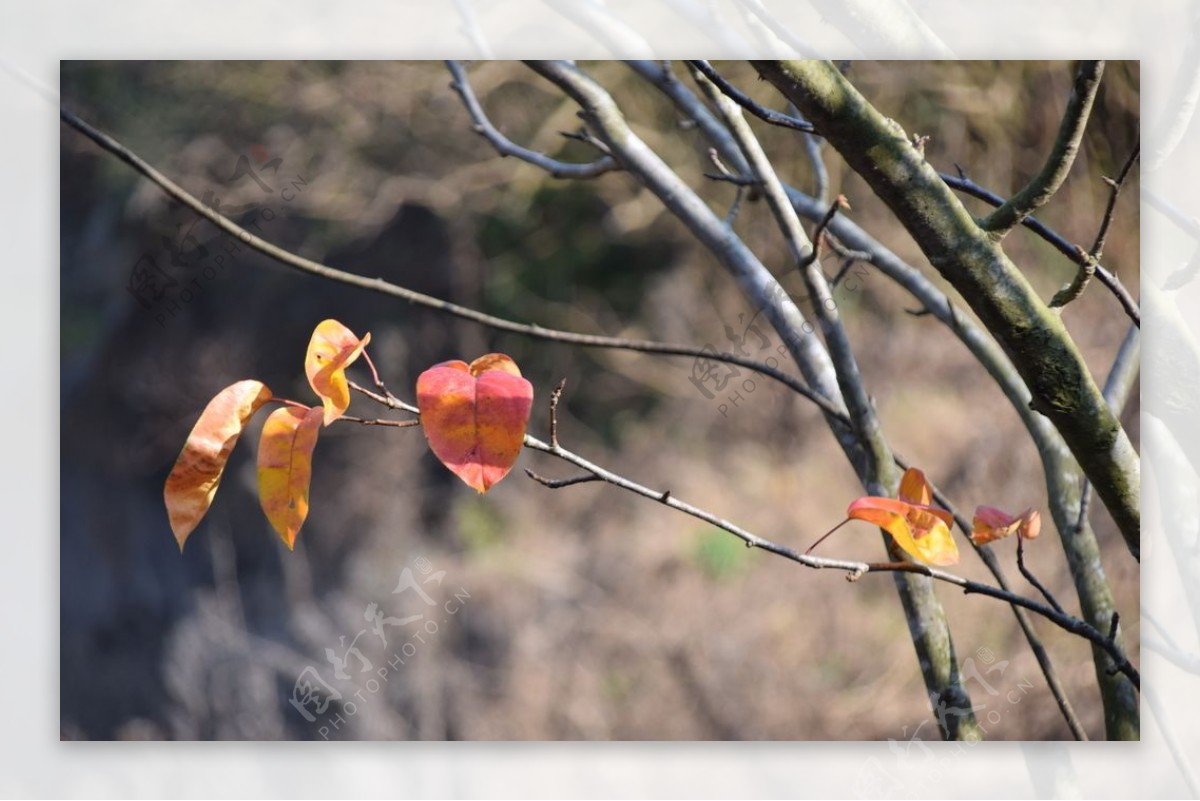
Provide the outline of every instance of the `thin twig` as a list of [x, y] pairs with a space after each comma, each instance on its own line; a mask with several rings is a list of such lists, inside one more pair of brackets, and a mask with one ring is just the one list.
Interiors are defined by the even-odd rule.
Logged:
[[556, 447], [558, 446], [557, 423], [557, 408], [566, 384], [567, 380], [564, 376], [560, 381], [552, 392], [550, 397], [549, 406], [549, 425], [551, 444]]
[[584, 143], [594, 148], [605, 155], [611, 155], [611, 149], [593, 135], [585, 127], [576, 132], [566, 132], [560, 131], [559, 134], [565, 138]]
[[[813, 132], [801, 136], [809, 162], [813, 172], [814, 186], [813, 195], [821, 204], [828, 202], [829, 184], [829, 176], [822, 152], [823, 139]], [[798, 119], [804, 119], [794, 104], [789, 103], [788, 108], [790, 114]]]
[[395, 395], [392, 394], [380, 377], [375, 365], [367, 350], [363, 349], [362, 354], [371, 372], [373, 381], [376, 387], [382, 392], [384, 396], [394, 401], [398, 401]]
[[1017, 559], [1018, 569], [1028, 582], [1038, 590], [1052, 607], [1061, 613], [1065, 613], [1063, 608], [1048, 589], [1040, 582], [1028, 568], [1025, 563], [1024, 556], [1024, 543], [1025, 537], [1018, 533], [1016, 537], [1017, 541]]
[[744, 159], [724, 128], [704, 104], [673, 72], [669, 62], [629, 61], [628, 66], [667, 97], [679, 111], [687, 124], [696, 126], [709, 142], [718, 148], [724, 163], [728, 163], [731, 173], [748, 176], [749, 170]]
[[[861, 482], [870, 495], [890, 494], [897, 478], [892, 453], [868, 393], [848, 335], [844, 327], [827, 280], [818, 262], [821, 236], [839, 210], [848, 207], [844, 197], [838, 196], [815, 230], [816, 247], [809, 240], [774, 167], [737, 103], [719, 92], [707, 77], [696, 73], [697, 84], [715, 106], [754, 173], [763, 183], [763, 194], [806, 285], [834, 369], [836, 381], [851, 420], [858, 458], [853, 460]], [[936, 697], [970, 697], [961, 682], [952, 645], [952, 639], [941, 603], [928, 583], [897, 578], [896, 584], [928, 692]], [[948, 720], [938, 720], [947, 739], [978, 734], [977, 722], [968, 702], [967, 708]], [[898, 552], [890, 538], [884, 536], [885, 546], [896, 559]]]
[[967, 579], [940, 569], [913, 562], [865, 562], [805, 555], [791, 548], [769, 540], [700, 508], [679, 500], [667, 491], [654, 490], [603, 468], [560, 446], [556, 447], [527, 434], [523, 446], [553, 456], [583, 469], [600, 480], [635, 494], [661, 503], [736, 536], [748, 547], [760, 549], [813, 569], [828, 569], [845, 571], [851, 577], [884, 572], [900, 572], [917, 574], [961, 588], [965, 594], [983, 595], [1021, 607], [1040, 615], [1066, 631], [1089, 640], [1109, 654], [1120, 672], [1124, 673], [1136, 687], [1140, 688], [1140, 675], [1115, 642], [1086, 622], [1033, 599], [990, 585]]
[[619, 165], [611, 155], [606, 155], [593, 162], [585, 163], [571, 163], [558, 160], [516, 144], [503, 135], [490, 121], [473, 91], [464, 70], [457, 61], [447, 60], [445, 63], [453, 78], [451, 86], [460, 96], [466, 109], [472, 120], [474, 130], [486, 139], [502, 157], [514, 157], [538, 167], [557, 178], [581, 179], [592, 178], [619, 169]]
[[410, 405], [390, 394], [386, 396], [375, 393], [363, 387], [352, 381], [348, 381], [348, 386], [352, 389], [358, 392], [382, 405], [392, 409], [398, 409], [420, 415], [420, 411], [417, 407]]
[[1140, 138], [1120, 172], [1116, 180], [1107, 177], [1103, 179], [1110, 188], [1110, 193], [1106, 209], [1099, 229], [1091, 249], [1085, 252], [1078, 248], [1078, 269], [1076, 275], [1071, 282], [1056, 293], [1049, 304], [1052, 309], [1062, 307], [1078, 298], [1083, 292], [1096, 271], [1103, 252], [1103, 248], [1115, 214], [1116, 202], [1130, 172], [1140, 153]]
[[1111, 191], [1105, 213], [1099, 230], [1089, 253], [1098, 262], [1102, 257], [1103, 248], [1115, 214], [1115, 208], [1118, 197], [1134, 165], [1140, 157], [1140, 136], [1136, 141], [1133, 149], [1115, 181], [1107, 178], [1104, 179]]
[[814, 128], [809, 122], [763, 107], [723, 78], [706, 60], [688, 60], [687, 63], [696, 69], [719, 88], [721, 92], [755, 116], [771, 124], [807, 133], [814, 133]]
[[994, 236], [1000, 237], [1005, 235], [1050, 199], [1066, 179], [1080, 146], [1104, 69], [1104, 61], [1083, 61], [1078, 68], [1072, 91], [1054, 144], [1041, 171], [1028, 182], [1025, 186], [980, 223], [981, 227]]
[[[861, 250], [857, 250], [850, 248], [838, 240], [836, 236], [830, 235], [826, 237], [826, 243], [832, 251], [842, 258], [857, 261], [863, 261], [869, 263], [873, 262], [873, 254], [869, 251]], [[832, 231], [828, 231], [827, 234], [832, 234]]]
[[747, 173], [743, 174], [733, 172], [722, 160], [718, 151], [715, 147], [709, 147], [707, 154], [710, 161], [717, 169], [718, 173], [705, 173], [705, 177], [711, 180], [720, 181], [731, 183], [739, 187], [754, 187], [760, 185], [761, 181], [755, 176]]
[[[1115, 273], [1098, 263], [1095, 266], [1095, 278], [1105, 285], [1116, 298], [1132, 321], [1140, 327], [1140, 307]], [[1081, 265], [1080, 254], [1083, 250], [1035, 218], [1030, 216], [1022, 220], [1022, 225], [1028, 228], [1076, 264]], [[1000, 205], [1005, 201], [1000, 196], [981, 186], [965, 176], [959, 166], [960, 176], [954, 176], [944, 173], [938, 174], [948, 186], [985, 202], [995, 207]]]
[[63, 108], [59, 112], [62, 121], [157, 185], [161, 190], [248, 247], [296, 270], [401, 299], [496, 329], [540, 339], [581, 346], [630, 351], [713, 361], [741, 366], [778, 381], [815, 404], [828, 415], [841, 416], [842, 410], [827, 398], [816, 393], [799, 379], [763, 362], [712, 349], [658, 342], [578, 333], [513, 322], [420, 293], [378, 278], [369, 278], [337, 269], [290, 252], [258, 237], [207, 206], [114, 139]]
[[383, 419], [364, 419], [348, 415], [344, 415], [338, 418], [336, 422], [348, 422], [368, 426], [381, 426], [401, 428], [406, 428], [420, 425], [420, 420], [415, 420], [399, 421]]
[[[823, 240], [825, 239], [826, 232], [833, 219], [840, 210], [850, 210], [850, 205], [844, 195], [839, 195], [830, 205], [828, 211], [817, 225], [812, 236], [813, 246], [810, 255], [801, 260], [798, 267], [803, 270], [813, 263], [820, 260]], [[849, 267], [846, 265], [838, 276], [839, 280]], [[832, 285], [836, 285], [836, 278]], [[791, 207], [790, 201], [787, 206]], [[795, 214], [794, 207], [792, 213]]]
[[1097, 263], [1094, 257], [1080, 249], [1078, 255], [1078, 267], [1075, 275], [1069, 283], [1056, 292], [1048, 304], [1050, 308], [1059, 308], [1063, 307], [1079, 298], [1090, 282], [1096, 271]]
[[814, 231], [819, 243], [815, 246], [805, 234], [798, 215], [769, 158], [732, 97], [717, 91], [719, 87], [693, 62], [687, 62], [697, 70], [693, 75], [704, 94], [712, 101], [754, 175], [762, 182], [763, 193], [792, 256], [803, 277], [833, 365], [838, 387], [844, 399], [859, 449], [866, 458], [857, 467], [863, 484], [872, 495], [888, 492], [893, 458], [864, 385], [858, 365], [825, 276], [817, 262], [820, 237], [841, 208], [849, 208], [845, 198], [839, 194]]
[[[749, 168], [741, 151], [730, 132], [698, 97], [675, 79], [668, 66], [660, 67], [650, 62], [637, 62], [630, 65], [644, 78], [668, 97], [684, 118], [703, 132], [710, 143], [717, 148], [726, 162], [739, 164], [747, 174]], [[1011, 606], [1013, 612], [1045, 676], [1047, 684], [1069, 727], [1078, 740], [1088, 740], [1087, 735], [1072, 707], [1064, 687], [1058, 677], [1045, 647], [1034, 630], [1027, 611], [1017, 606]], [[948, 309], [948, 324], [969, 346], [983, 339], [975, 336], [974, 330], [960, 326], [958, 312], [943, 294], [939, 292], [940, 308]], [[876, 258], [874, 250], [852, 250], [835, 237], [826, 240], [833, 250], [848, 260], [852, 258], [874, 263]], [[994, 554], [987, 547], [974, 549], [992, 572], [1000, 586], [1007, 589], [1008, 582]], [[903, 271], [910, 281], [899, 279], [901, 284], [912, 290], [911, 280], [921, 282], [915, 294], [927, 304], [932, 303], [920, 290], [929, 286], [916, 271], [904, 264]], [[885, 266], [894, 266], [899, 263], [890, 252], [882, 251]], [[788, 187], [789, 198], [799, 209], [799, 193]], [[970, 532], [970, 523], [955, 517], [965, 534]], [[903, 469], [908, 466], [896, 455], [896, 461]], [[941, 504], [946, 502], [935, 489], [935, 496]], [[827, 202], [820, 200], [817, 204], [824, 211]], [[1023, 383], [1020, 391], [1014, 394], [1024, 397], [1025, 393]], [[821, 212], [812, 217], [814, 222], [820, 219]], [[984, 365], [991, 365], [987, 358], [982, 358]], [[872, 241], [870, 248], [882, 247]]]
[[[747, 188], [743, 186], [738, 186], [734, 199], [724, 219], [726, 226], [732, 229], [744, 201], [747, 195]], [[760, 309], [756, 314], [761, 313]]]
[[[1086, 730], [1076, 714], [1047, 650], [1034, 629], [1027, 610], [1019, 606], [1009, 605], [1046, 680], [1048, 686], [1064, 719], [1077, 741], [1089, 741]], [[979, 546], [969, 539], [973, 525], [955, 507], [938, 487], [931, 483], [931, 491], [935, 502], [950, 513], [963, 534], [967, 536], [974, 552], [986, 566], [1003, 590], [1012, 591], [1008, 580], [995, 554], [988, 545]], [[908, 462], [896, 454], [895, 461], [902, 469], [908, 469]]]
[[841, 282], [858, 260], [852, 257], [848, 257], [843, 260], [838, 271], [830, 281], [830, 285], [832, 289], [836, 289]]
[[532, 479], [546, 487], [552, 489], [558, 489], [582, 483], [601, 481], [600, 477], [590, 473], [564, 479], [549, 479], [538, 474], [529, 468], [525, 468], [525, 473]]
[[704, 177], [714, 181], [729, 183], [739, 187], [748, 187], [757, 185], [759, 183], [756, 179], [750, 178], [745, 178], [737, 175], [718, 173], [704, 173]]

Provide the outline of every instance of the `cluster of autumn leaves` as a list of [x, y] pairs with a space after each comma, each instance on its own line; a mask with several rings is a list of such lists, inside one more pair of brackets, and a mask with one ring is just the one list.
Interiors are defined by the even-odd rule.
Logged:
[[[276, 398], [262, 382], [245, 379], [225, 388], [210, 401], [192, 430], [166, 482], [164, 496], [172, 531], [181, 550], [211, 505], [232, 450], [252, 416], [267, 402], [282, 403], [262, 424], [257, 461], [258, 490], [262, 511], [290, 550], [308, 514], [313, 452], [321, 429], [342, 418], [350, 404], [350, 388], [344, 370], [364, 354], [378, 383], [378, 376], [365, 349], [371, 340], [368, 332], [361, 339], [339, 321], [330, 319], [315, 326], [305, 357], [305, 373], [322, 406], [312, 407], [296, 401]], [[502, 354], [488, 354], [469, 363], [456, 360], [437, 364], [419, 375], [416, 387], [421, 425], [434, 456], [468, 485], [484, 494], [510, 472], [522, 448], [533, 400], [533, 389], [511, 358]], [[947, 511], [933, 506], [933, 490], [920, 469], [906, 470], [896, 499], [871, 496], [860, 498], [849, 505], [846, 522], [859, 519], [885, 529], [901, 549], [918, 561], [937, 566], [957, 563], [960, 555], [951, 533], [953, 518]], [[979, 545], [1014, 534], [1031, 540], [1040, 534], [1040, 514], [1032, 508], [1016, 516], [982, 505], [976, 509], [971, 540]]]
[[[847, 520], [859, 520], [871, 523], [887, 531], [899, 547], [917, 560], [927, 564], [943, 566], [959, 562], [959, 552], [951, 533], [954, 522], [949, 511], [933, 506], [933, 491], [922, 470], [908, 468], [901, 481], [897, 499], [871, 496], [860, 498], [851, 503], [847, 511]], [[1040, 533], [1040, 513], [1030, 508], [1016, 517], [991, 506], [978, 506], [975, 512], [970, 539], [978, 546], [1015, 534], [1026, 539], [1036, 538]]]
[[[271, 390], [258, 380], [242, 380], [224, 389], [209, 402], [189, 435], [164, 487], [164, 498], [174, 536], [181, 550], [211, 505], [231, 453], [252, 416], [264, 405], [273, 401], [284, 405], [272, 412], [263, 424], [258, 448], [257, 475], [260, 503], [268, 520], [290, 550], [308, 514], [313, 452], [321, 429], [342, 418], [350, 405], [350, 388], [344, 370], [364, 354], [371, 334], [359, 338], [339, 321], [329, 319], [315, 326], [303, 365], [310, 385], [323, 404], [319, 407], [273, 397]], [[533, 389], [509, 356], [491, 353], [470, 363], [449, 360], [422, 373], [416, 385], [422, 428], [435, 455], [462, 480], [483, 494], [512, 469], [522, 447], [533, 399]]]

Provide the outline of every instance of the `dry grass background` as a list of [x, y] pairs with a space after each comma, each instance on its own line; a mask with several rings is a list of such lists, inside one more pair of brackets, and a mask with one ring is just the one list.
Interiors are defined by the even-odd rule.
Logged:
[[[330, 315], [374, 336], [371, 350], [394, 391], [409, 397], [418, 371], [438, 360], [499, 350], [513, 354], [544, 400], [561, 376], [569, 380], [559, 425], [564, 445], [634, 479], [694, 502], [772, 539], [801, 548], [840, 519], [861, 488], [818, 414], [784, 388], [761, 381], [724, 415], [689, 384], [689, 361], [582, 350], [522, 339], [295, 274], [248, 254], [161, 326], [124, 291], [130, 268], [176, 220], [159, 192], [64, 128], [62, 143], [62, 734], [70, 738], [314, 738], [320, 735], [286, 704], [297, 674], [310, 663], [331, 679], [323, 650], [361, 629], [365, 604], [387, 601], [401, 569], [422, 555], [470, 600], [336, 735], [339, 739], [906, 739], [930, 713], [891, 579], [871, 576], [855, 584], [746, 549], [704, 524], [601, 484], [547, 491], [517, 472], [480, 499], [435, 463], [418, 432], [334, 426], [317, 448], [311, 515], [293, 555], [274, 540], [253, 496], [253, 449], [242, 444], [209, 517], [180, 559], [161, 508], [161, 483], [189, 427], [210, 395], [237, 378], [261, 377], [280, 394], [308, 398], [300, 365], [311, 326]], [[262, 231], [270, 241], [336, 265], [543, 326], [731, 347], [723, 330], [752, 313], [731, 280], [652, 196], [620, 173], [585, 183], [559, 182], [518, 161], [499, 159], [475, 134], [439, 63], [63, 63], [64, 102], [199, 195], [209, 187], [233, 206], [262, 199], [253, 183], [222, 187], [240, 153], [267, 153], [308, 184]], [[838, 301], [890, 440], [967, 511], [979, 503], [1047, 511], [1040, 463], [1014, 412], [962, 346], [935, 321], [905, 314], [914, 304], [885, 277], [871, 271]], [[865, 95], [909, 132], [930, 135], [926, 157], [943, 172], [960, 163], [976, 181], [1006, 194], [1040, 168], [1071, 85], [1070, 64], [1009, 62], [853, 63], [849, 76]], [[1053, 739], [1069, 736], [1011, 613], [999, 604], [939, 587], [960, 656], [1009, 662], [987, 678], [1000, 695], [968, 682], [993, 739]], [[1108, 193], [1099, 176], [1116, 174], [1138, 133], [1138, 65], [1111, 62], [1085, 146], [1066, 186], [1040, 216], [1073, 241], [1091, 244]], [[576, 128], [575, 107], [518, 64], [474, 64], [470, 77], [496, 123], [515, 140], [576, 160], [590, 154], [556, 132]], [[620, 63], [585, 65], [618, 99], [636, 130], [723, 213], [734, 190], [705, 181], [705, 146], [658, 95]], [[1096, 284], [1063, 317], [1101, 381], [1127, 327], [1117, 302]], [[932, 277], [918, 250], [869, 189], [826, 149], [833, 191], [846, 194], [858, 224]], [[1090, 734], [1104, 736], [1088, 647], [1042, 621], [1037, 624]], [[1130, 652], [1138, 653], [1138, 569], [1100, 508], [1094, 516]], [[1029, 234], [1012, 234], [1010, 253], [1045, 298], [1071, 277], [1072, 265]], [[1136, 171], [1106, 248], [1106, 263], [1136, 288], [1139, 249]], [[775, 273], [786, 273], [787, 257], [763, 203], [746, 204], [737, 230]], [[1032, 568], [1072, 611], [1078, 608], [1052, 526], [1029, 551]], [[788, 131], [755, 125], [782, 176], [806, 190], [813, 184], [802, 146]], [[822, 546], [823, 553], [877, 559], [879, 534], [856, 523]], [[724, 64], [726, 75], [765, 102], [776, 102], [747, 66]], [[542, 454], [524, 453], [519, 464], [556, 477], [571, 472]], [[962, 541], [964, 575], [986, 580], [988, 574]], [[538, 401], [530, 431], [545, 436], [546, 408]], [[1001, 560], [1016, 577], [1011, 543], [1000, 543]], [[1123, 418], [1137, 438], [1137, 395]], [[363, 647], [376, 665], [388, 651]]]

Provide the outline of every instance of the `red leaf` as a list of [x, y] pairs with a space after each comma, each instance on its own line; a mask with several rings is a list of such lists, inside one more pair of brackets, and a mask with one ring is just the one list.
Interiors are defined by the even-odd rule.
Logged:
[[470, 365], [458, 360], [441, 363], [423, 372], [417, 380], [417, 397], [422, 425], [431, 448], [440, 461], [466, 483], [481, 493], [485, 493], [508, 474], [518, 458], [523, 442], [533, 400], [533, 390], [510, 357], [501, 354], [489, 354], [477, 359]]
[[974, 515], [973, 528], [970, 537], [975, 544], [981, 545], [1016, 534], [1025, 539], [1033, 539], [1040, 535], [1040, 514], [1036, 510], [1028, 509], [1018, 516], [1013, 516], [996, 508], [987, 506], [978, 506]]

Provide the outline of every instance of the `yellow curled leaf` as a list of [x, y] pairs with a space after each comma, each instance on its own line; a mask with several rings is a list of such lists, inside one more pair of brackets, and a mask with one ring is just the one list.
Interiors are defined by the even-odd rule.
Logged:
[[266, 517], [290, 550], [294, 548], [294, 542], [308, 514], [308, 500], [312, 469], [311, 458], [322, 423], [322, 410], [318, 408], [300, 408], [288, 406], [275, 410], [264, 423], [259, 444], [257, 473], [260, 502]]
[[952, 517], [943, 510], [909, 503], [901, 500], [879, 497], [864, 497], [852, 502], [847, 511], [847, 517], [871, 523], [887, 531], [900, 548], [921, 562], [934, 565], [949, 565], [959, 562], [959, 553], [951, 533]]
[[338, 320], [328, 319], [318, 324], [312, 334], [305, 358], [305, 371], [310, 384], [323, 403], [325, 425], [329, 425], [344, 414], [350, 403], [349, 389], [344, 369], [356, 360], [370, 341], [370, 333], [365, 334], [361, 340]]
[[207, 512], [218, 488], [229, 456], [248, 420], [271, 396], [271, 391], [259, 381], [245, 379], [225, 388], [210, 401], [191, 431], [165, 483], [164, 499], [173, 533], [181, 551], [187, 539]]

